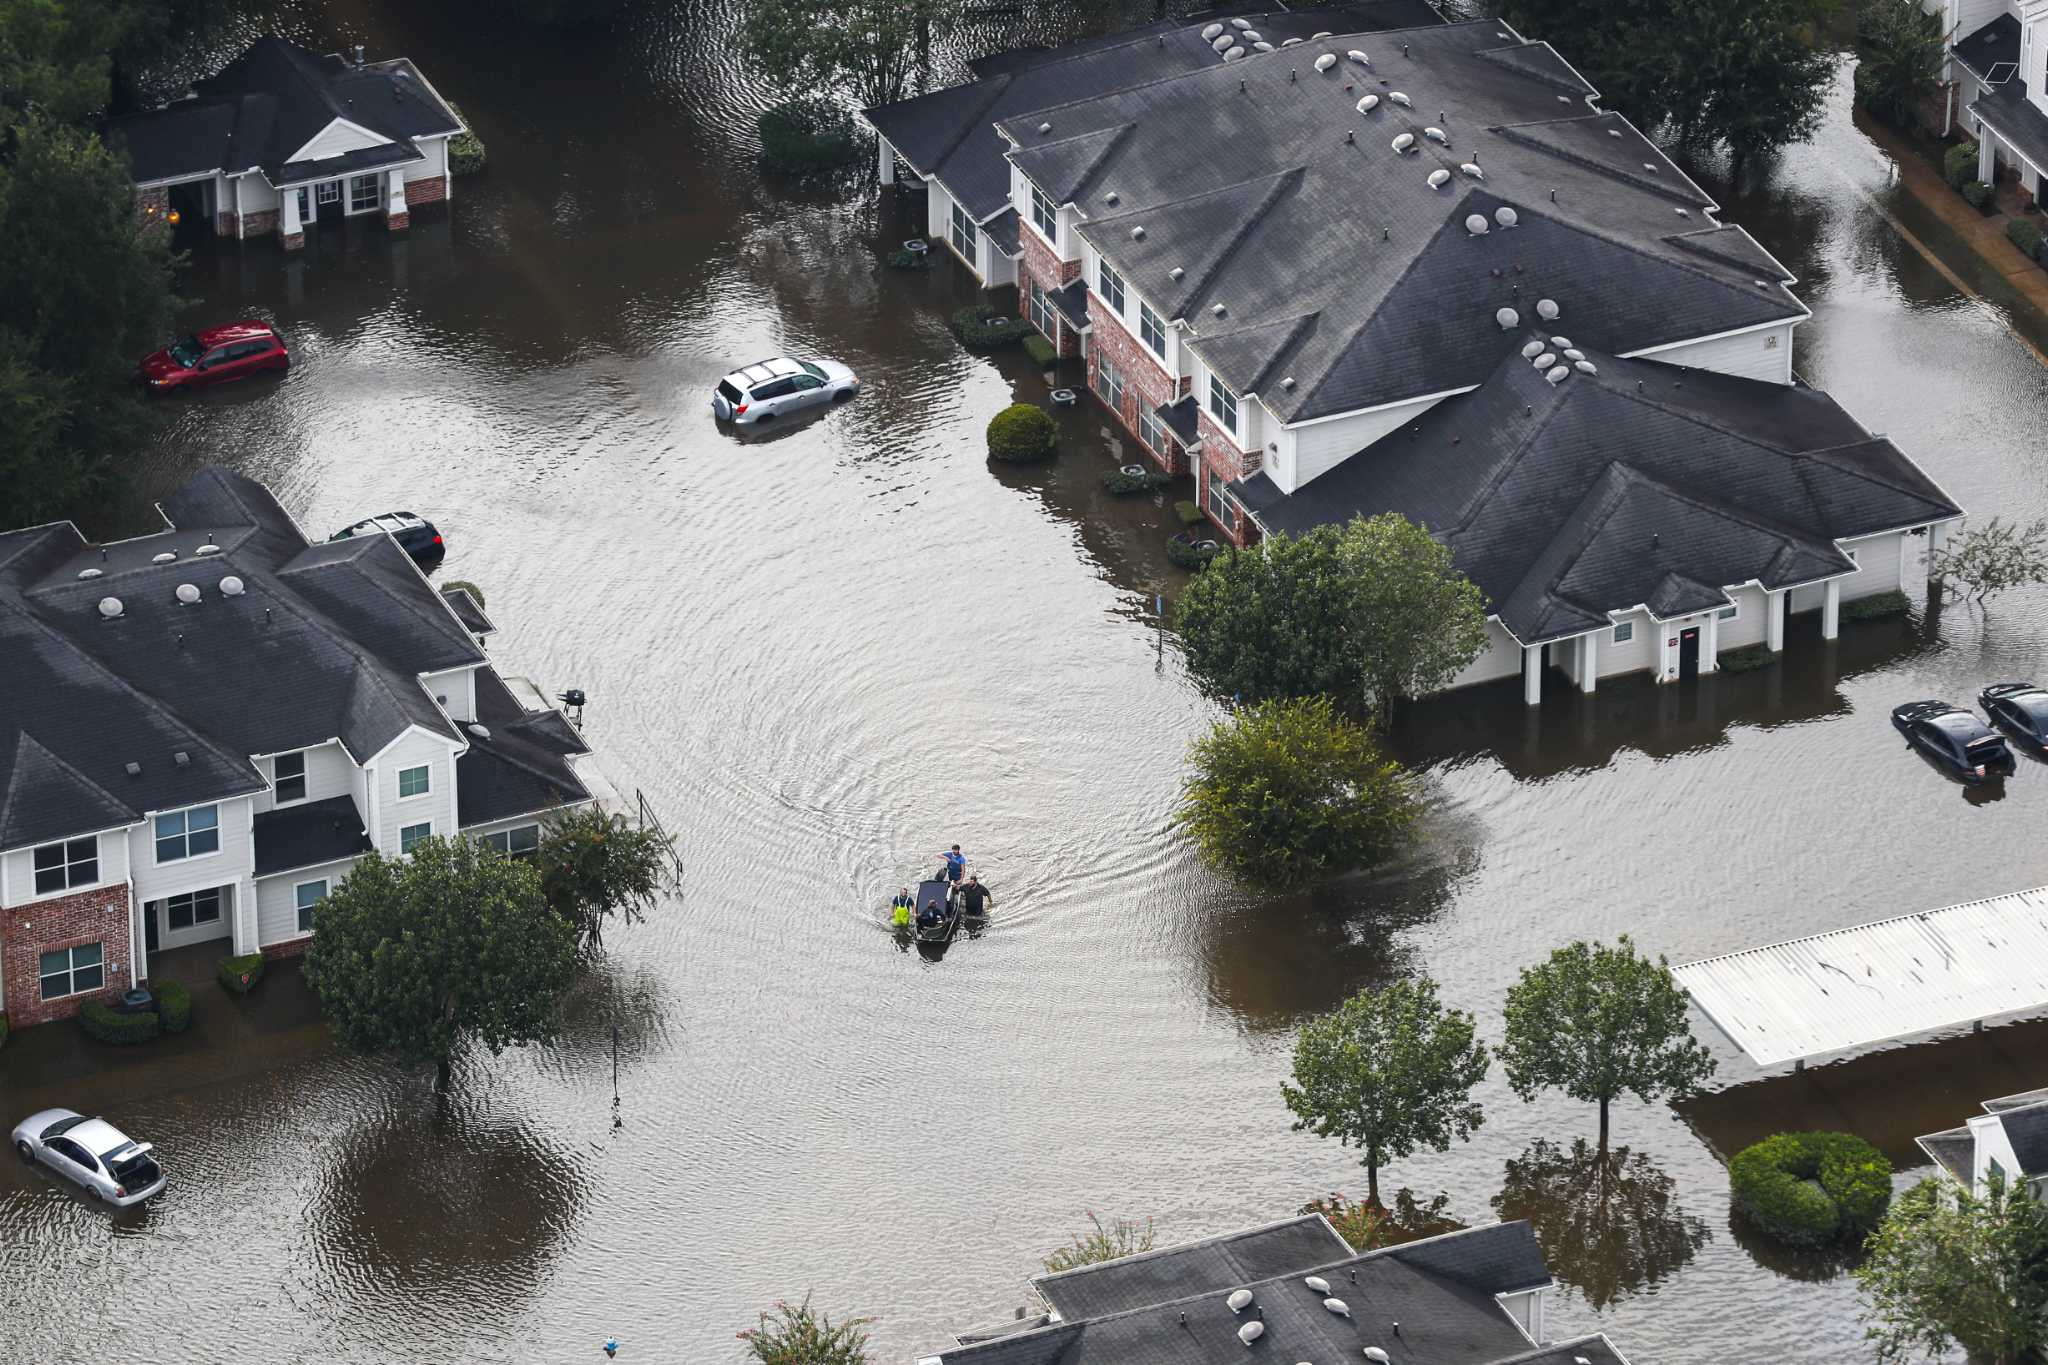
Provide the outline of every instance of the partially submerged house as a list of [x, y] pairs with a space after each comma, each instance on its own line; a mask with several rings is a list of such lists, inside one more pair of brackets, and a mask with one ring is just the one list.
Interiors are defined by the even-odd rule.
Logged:
[[1970, 1118], [1964, 1126], [1916, 1138], [1919, 1147], [1960, 1185], [1981, 1196], [1994, 1176], [2009, 1188], [2022, 1187], [2037, 1201], [2048, 1202], [2048, 1088], [1982, 1102], [1983, 1114]]
[[495, 628], [466, 591], [437, 592], [389, 534], [312, 543], [265, 488], [226, 470], [205, 469], [162, 504], [167, 529], [134, 539], [94, 546], [68, 522], [0, 533], [0, 1003], [17, 1028], [73, 1014], [84, 1000], [109, 997], [149, 980], [153, 953], [216, 941], [222, 955], [302, 953], [316, 929], [319, 904], [365, 851], [400, 857], [424, 837], [466, 835], [515, 856], [536, 849], [546, 813], [592, 799], [572, 764], [589, 749], [561, 712], [523, 701], [492, 666], [480, 642]]
[[[1648, 669], [1660, 683], [1713, 671], [1720, 651], [1758, 642], [1782, 648], [1784, 613], [1814, 610], [1831, 639], [1840, 603], [1908, 584], [1961, 510], [1902, 453], [1795, 378], [1793, 331], [1808, 316], [1785, 269], [1625, 118], [1599, 110], [1595, 93], [1561, 55], [1495, 21], [1270, 39], [1257, 18], [1214, 16], [1140, 39], [1134, 52], [1193, 52], [1191, 67], [1161, 72], [1134, 56], [1107, 70], [1099, 47], [940, 94], [991, 118], [1007, 165], [1021, 312], [1066, 352], [1085, 355], [1092, 392], [1164, 468], [1194, 477], [1197, 503], [1228, 542], [1397, 510], [1430, 526], [1490, 597], [1491, 645], [1459, 683], [1522, 674], [1532, 704], [1551, 664], [1588, 690], [1602, 676]], [[930, 194], [993, 183], [994, 166], [973, 130], [946, 142]], [[889, 157], [904, 105], [869, 111]]]
[[2048, 7], [2035, 0], [1922, 0], [1926, 11], [1939, 14], [1951, 43], [1946, 75], [1953, 87], [1949, 94], [1949, 115], [1978, 138], [1978, 178], [1988, 183], [1997, 179], [2001, 167], [2038, 200], [2044, 171], [2048, 171]]
[[1472, 1228], [1370, 1253], [1356, 1253], [1320, 1215], [1309, 1215], [1033, 1279], [1044, 1312], [962, 1335], [955, 1345], [918, 1357], [918, 1365], [1235, 1365], [1252, 1353], [1275, 1361], [1426, 1360], [1439, 1365], [1628, 1365], [1604, 1334], [1546, 1343], [1545, 1294], [1554, 1283], [1527, 1222]]
[[450, 198], [452, 186], [447, 151], [450, 139], [465, 131], [462, 120], [407, 58], [367, 62], [359, 45], [352, 60], [335, 53], [321, 56], [279, 37], [261, 37], [217, 75], [196, 83], [190, 96], [114, 122], [109, 133], [130, 155], [141, 211], [156, 216], [176, 211], [212, 220], [218, 235], [244, 239], [273, 233], [286, 251], [303, 247], [305, 229], [316, 221], [375, 216], [392, 230], [407, 227], [414, 207]]

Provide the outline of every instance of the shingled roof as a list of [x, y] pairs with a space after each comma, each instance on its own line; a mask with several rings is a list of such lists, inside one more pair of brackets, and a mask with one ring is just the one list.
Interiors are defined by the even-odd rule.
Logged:
[[[1834, 542], [1959, 516], [1957, 505], [1888, 440], [1873, 436], [1824, 394], [1808, 389], [1605, 355], [1576, 347], [1595, 373], [1574, 369], [1556, 385], [1514, 349], [1477, 390], [1441, 402], [1412, 424], [1286, 496], [1264, 472], [1238, 484], [1240, 496], [1262, 528], [1299, 534], [1315, 526], [1393, 510], [1427, 527], [1453, 550], [1459, 568], [1481, 588], [1502, 625], [1527, 645], [1606, 626], [1610, 613], [1646, 605], [1662, 619], [1727, 604], [1724, 587], [1756, 580], [1776, 590], [1855, 570]], [[1576, 337], [1537, 337], [1560, 351]]]
[[1712, 200], [1624, 119], [1588, 107], [1590, 90], [1546, 44], [1525, 44], [1492, 21], [1365, 35], [1345, 34], [1148, 81], [1135, 78], [1102, 94], [1010, 115], [998, 124], [1022, 173], [1079, 208], [1079, 232], [1145, 298], [1188, 325], [1188, 345], [1240, 396], [1255, 394], [1285, 423], [1476, 385], [1512, 343], [1490, 320], [1505, 306], [1532, 323], [1544, 298], [1585, 344], [1626, 353], [1807, 316], [1786, 286], [1792, 276], [1741, 230], [1712, 222]]

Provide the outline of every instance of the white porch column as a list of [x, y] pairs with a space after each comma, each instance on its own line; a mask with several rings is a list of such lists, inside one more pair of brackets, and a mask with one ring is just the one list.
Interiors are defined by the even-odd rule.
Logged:
[[1542, 686], [1543, 649], [1541, 645], [1523, 646], [1523, 666], [1525, 703], [1532, 706], [1540, 703]]
[[1766, 590], [1767, 625], [1767, 646], [1774, 653], [1782, 652], [1784, 645], [1784, 625], [1787, 594], [1783, 591], [1770, 591]]
[[238, 957], [258, 951], [257, 913], [256, 894], [252, 879], [244, 876], [234, 884], [232, 892], [234, 903], [232, 921], [234, 952]]
[[287, 236], [298, 233], [303, 229], [299, 211], [299, 195], [297, 189], [287, 188], [280, 192], [280, 206], [279, 229], [281, 233]]
[[1579, 637], [1579, 650], [1578, 665], [1580, 690], [1584, 693], [1591, 693], [1595, 691], [1597, 679], [1597, 646], [1599, 631], [1588, 633]]
[[394, 168], [386, 172], [386, 201], [385, 210], [387, 225], [393, 227], [405, 226], [409, 220], [402, 170]]
[[1839, 606], [1840, 600], [1840, 579], [1830, 579], [1825, 586], [1821, 631], [1823, 639], [1832, 640], [1838, 637]]
[[1995, 137], [1988, 124], [1980, 128], [1978, 168], [1977, 178], [1986, 183], [1993, 183], [1995, 175]]
[[1938, 553], [1946, 547], [1950, 523], [1943, 522], [1930, 525], [1927, 529], [1927, 569], [1930, 582], [1938, 581]]
[[878, 138], [879, 154], [879, 180], [882, 185], [888, 186], [896, 184], [896, 156], [892, 146], [885, 138]]

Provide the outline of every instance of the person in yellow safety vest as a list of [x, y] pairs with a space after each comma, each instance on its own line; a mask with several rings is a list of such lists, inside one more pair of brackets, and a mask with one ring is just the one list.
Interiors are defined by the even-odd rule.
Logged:
[[907, 927], [911, 923], [915, 901], [907, 886], [902, 888], [892, 903], [892, 907], [894, 924], [899, 927]]

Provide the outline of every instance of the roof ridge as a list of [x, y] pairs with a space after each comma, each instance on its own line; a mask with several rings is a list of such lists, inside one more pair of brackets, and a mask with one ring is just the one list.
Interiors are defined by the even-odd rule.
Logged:
[[[424, 623], [431, 617], [433, 626], [447, 638], [451, 638], [443, 627], [451, 625], [463, 645], [481, 655], [472, 636], [455, 615], [452, 608], [437, 591], [433, 594], [442, 609], [439, 616], [419, 610], [370, 573], [365, 573], [356, 567], [363, 557], [381, 552], [379, 537], [363, 537], [361, 548], [339, 556], [293, 567], [289, 561], [275, 571], [279, 579], [331, 568], [347, 568], [388, 600], [399, 606]], [[433, 591], [433, 584], [427, 583], [428, 590]], [[316, 548], [308, 544], [307, 551]]]
[[[1209, 286], [1223, 266], [1236, 252], [1243, 243], [1253, 225], [1263, 219], [1274, 206], [1283, 192], [1299, 181], [1306, 171], [1306, 166], [1297, 164], [1267, 178], [1267, 185], [1258, 202], [1249, 212], [1241, 216], [1236, 228], [1204, 265], [1193, 281], [1183, 286], [1182, 295], [1188, 301], [1194, 300]], [[1175, 316], [1185, 316], [1184, 310]], [[1250, 185], [1257, 181], [1242, 182]]]
[[1707, 227], [1665, 235], [1663, 240], [1717, 260], [1740, 267], [1746, 264], [1731, 255], [1712, 250], [1697, 239], [1733, 232], [1741, 234], [1781, 272], [1781, 283], [1788, 283], [1795, 278], [1788, 269], [1741, 224], [1716, 222]]
[[1655, 180], [1606, 163], [1581, 151], [1538, 140], [1521, 130], [1537, 128], [1549, 128], [1568, 123], [1597, 123], [1604, 119], [1621, 117], [1610, 111], [1596, 111], [1566, 119], [1537, 120], [1519, 124], [1490, 125], [1487, 130], [1534, 151], [1557, 158], [1662, 198], [1711, 212], [1715, 210], [1714, 202], [1703, 194], [1689, 194], [1670, 182]]
[[[1520, 210], [1524, 215], [1541, 218], [1565, 230], [1573, 231], [1646, 260], [1691, 274], [1728, 291], [1747, 297], [1739, 286], [1718, 275], [1698, 268], [1684, 259], [1654, 255], [1633, 244], [1602, 232], [1589, 225], [1578, 221], [1544, 213], [1540, 210]], [[1799, 317], [1812, 317], [1811, 311], [1799, 303]], [[1709, 209], [1704, 211], [1710, 214], [1717, 210]]]
[[22, 771], [21, 753], [24, 748], [30, 746], [44, 758], [75, 781], [104, 799], [107, 803], [138, 820], [142, 817], [131, 804], [112, 793], [77, 769], [25, 729], [17, 730], [16, 754], [9, 771], [9, 780], [6, 791], [0, 794], [0, 841], [4, 841], [4, 833], [10, 826], [14, 803], [17, 795], [18, 778]]
[[1924, 500], [1928, 497], [1925, 491], [1906, 487], [1890, 479], [1881, 477], [1875, 472], [1833, 458], [1838, 452], [1876, 445], [1897, 449], [1888, 437], [1872, 434], [1859, 441], [1840, 443], [1836, 445], [1791, 453], [1800, 458], [1823, 464], [1845, 475], [1858, 478], [1904, 495]]
[[[981, 124], [981, 120], [1015, 80], [1014, 73], [1005, 73], [993, 78], [987, 78], [992, 88], [987, 98], [978, 105], [971, 116], [960, 121], [959, 128], [954, 138], [943, 147], [934, 159], [934, 164], [930, 169], [932, 174], [936, 175], [939, 167], [945, 163], [960, 146]], [[978, 84], [982, 78], [978, 78], [974, 83]]]

